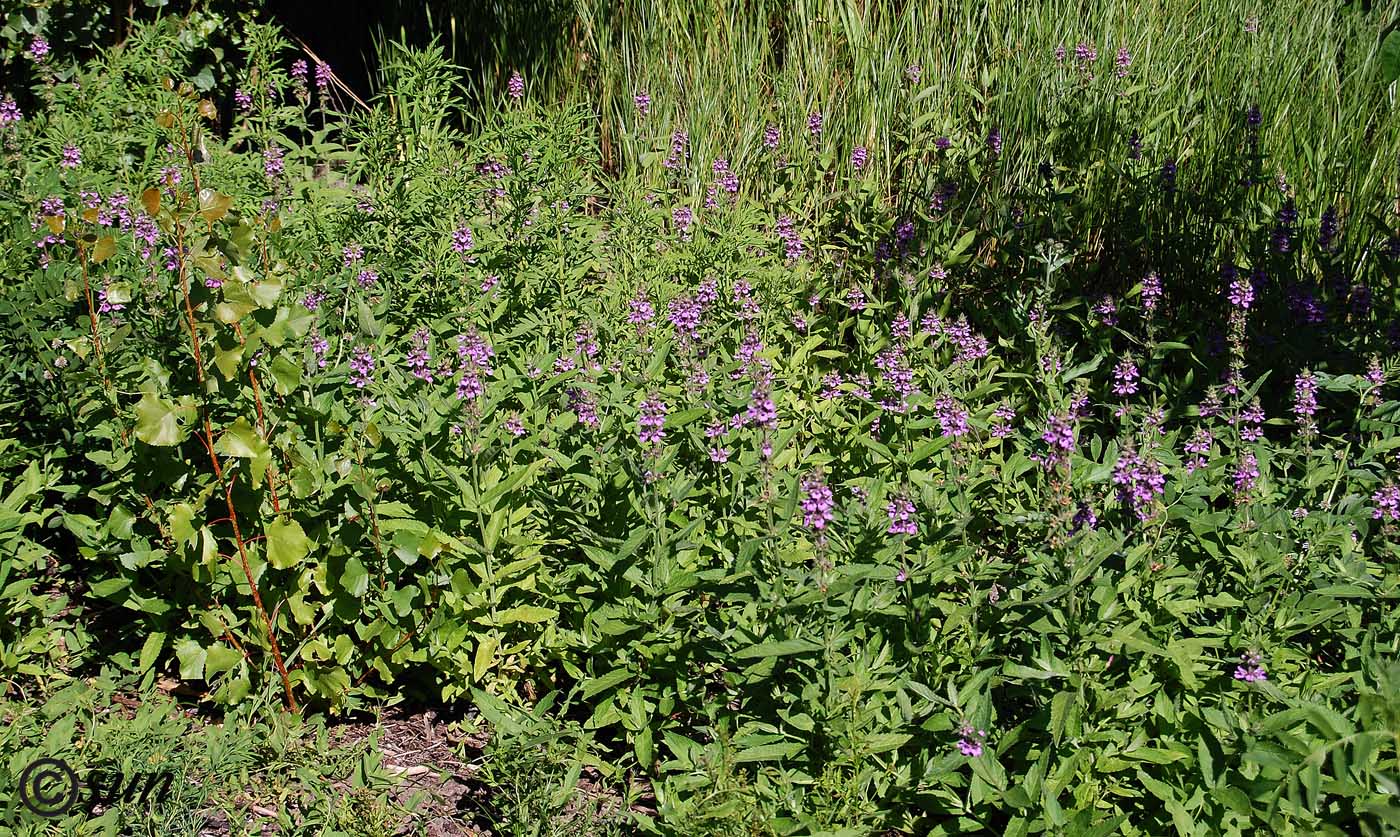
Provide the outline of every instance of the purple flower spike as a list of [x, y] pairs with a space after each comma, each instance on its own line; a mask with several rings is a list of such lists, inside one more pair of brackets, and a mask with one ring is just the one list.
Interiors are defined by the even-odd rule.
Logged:
[[800, 505], [803, 515], [803, 525], [819, 532], [823, 531], [833, 519], [834, 495], [819, 471], [812, 471], [799, 483], [802, 494]]

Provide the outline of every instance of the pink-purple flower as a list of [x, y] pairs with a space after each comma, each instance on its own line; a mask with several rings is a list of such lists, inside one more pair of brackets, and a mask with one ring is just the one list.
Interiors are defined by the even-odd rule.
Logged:
[[913, 535], [918, 534], [918, 527], [915, 507], [911, 499], [906, 495], [901, 493], [891, 497], [886, 506], [886, 511], [889, 521], [887, 533], [894, 535], [900, 534]]
[[1392, 484], [1380, 488], [1372, 495], [1372, 499], [1376, 506], [1372, 513], [1373, 519], [1382, 520], [1400, 521], [1400, 485]]
[[967, 723], [962, 723], [957, 732], [959, 739], [956, 743], [956, 747], [961, 755], [971, 758], [976, 758], [983, 754], [988, 734], [986, 729], [978, 729]]
[[814, 470], [806, 475], [800, 483], [801, 498], [799, 502], [803, 517], [803, 525], [821, 533], [834, 518], [834, 494], [826, 483], [820, 470]]
[[353, 386], [362, 389], [373, 383], [376, 363], [371, 349], [364, 346], [357, 346], [353, 352], [349, 364], [350, 372], [349, 381]]
[[1240, 663], [1234, 671], [1234, 679], [1249, 683], [1267, 680], [1267, 674], [1265, 669], [1262, 665], [1262, 657], [1258, 652], [1248, 651], [1240, 654]]

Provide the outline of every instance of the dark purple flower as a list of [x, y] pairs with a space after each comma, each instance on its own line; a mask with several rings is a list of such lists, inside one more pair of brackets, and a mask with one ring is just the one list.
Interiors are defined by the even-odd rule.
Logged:
[[642, 90], [634, 94], [633, 100], [637, 111], [641, 116], [645, 116], [649, 115], [652, 99], [646, 91]]
[[809, 131], [814, 139], [819, 139], [823, 130], [824, 121], [824, 117], [821, 111], [818, 110], [810, 112], [807, 123]]
[[81, 165], [81, 149], [75, 145], [70, 144], [64, 146], [62, 150], [62, 157], [60, 163], [61, 167], [67, 169], [76, 168]]
[[331, 79], [331, 69], [326, 63], [318, 61], [315, 66], [315, 82], [318, 89], [323, 91], [329, 86]]
[[672, 213], [672, 221], [678, 232], [683, 237], [688, 237], [694, 218], [693, 212], [689, 207], [683, 206], [678, 206], [673, 208]]
[[252, 95], [240, 88], [235, 90], [234, 95], [235, 104], [239, 111], [246, 114], [251, 112], [253, 105]]
[[1242, 440], [1251, 442], [1257, 441], [1263, 437], [1262, 426], [1266, 417], [1257, 397], [1242, 411], [1239, 418], [1243, 424], [1240, 432]]
[[1209, 430], [1202, 427], [1197, 427], [1192, 436], [1184, 445], [1185, 452], [1191, 455], [1185, 466], [1188, 474], [1205, 467], [1213, 445], [1213, 437]]
[[671, 138], [671, 151], [667, 159], [663, 162], [663, 166], [669, 169], [674, 169], [683, 165], [689, 158], [690, 154], [688, 146], [689, 142], [688, 133], [683, 131], [674, 131]]
[[50, 53], [50, 46], [48, 41], [42, 36], [36, 35], [32, 39], [29, 47], [27, 53], [32, 60], [36, 62], [43, 62]]
[[1003, 142], [1001, 133], [998, 127], [993, 126], [987, 136], [986, 143], [988, 149], [993, 157], [1000, 155], [1002, 148]]
[[863, 146], [858, 146], [852, 151], [851, 158], [851, 164], [854, 170], [859, 171], [863, 170], [868, 160], [868, 150]]
[[956, 746], [960, 754], [967, 757], [974, 758], [979, 757], [984, 751], [988, 731], [973, 728], [970, 724], [964, 723], [959, 728], [958, 733], [959, 739]]
[[652, 304], [643, 292], [639, 291], [637, 295], [628, 302], [629, 310], [627, 321], [631, 324], [637, 326], [639, 333], [646, 330], [654, 320], [655, 310]]

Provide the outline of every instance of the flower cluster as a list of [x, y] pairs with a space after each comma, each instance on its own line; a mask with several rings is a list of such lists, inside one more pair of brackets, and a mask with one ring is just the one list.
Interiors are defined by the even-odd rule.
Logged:
[[1400, 521], [1400, 485], [1392, 484], [1378, 490], [1372, 495], [1372, 499], [1376, 506], [1372, 513], [1372, 519], [1396, 521]]
[[1158, 462], [1150, 456], [1143, 456], [1130, 444], [1123, 450], [1113, 469], [1112, 482], [1117, 488], [1119, 501], [1132, 511], [1139, 520], [1145, 521], [1153, 517], [1154, 501], [1164, 493], [1165, 477]]
[[1311, 372], [1305, 370], [1296, 377], [1294, 387], [1294, 398], [1293, 411], [1298, 427], [1299, 436], [1304, 439], [1311, 439], [1317, 435], [1317, 425], [1314, 417], [1318, 407], [1316, 397], [1319, 383]]
[[800, 506], [803, 517], [803, 525], [817, 532], [823, 532], [834, 518], [834, 494], [825, 481], [822, 473], [818, 470], [809, 473], [802, 479], [799, 486], [801, 493]]
[[796, 231], [794, 225], [794, 221], [789, 215], [782, 215], [778, 220], [776, 227], [776, 233], [784, 245], [785, 258], [790, 263], [795, 262], [803, 257], [805, 250], [805, 246], [800, 236]]
[[638, 424], [639, 428], [638, 437], [641, 444], [649, 446], [661, 446], [664, 442], [664, 424], [668, 409], [666, 403], [654, 395], [649, 397], [640, 402]]
[[484, 380], [493, 373], [492, 359], [495, 353], [488, 342], [475, 330], [471, 330], [456, 337], [458, 361], [456, 395], [460, 400], [475, 401], [484, 391]]
[[1234, 679], [1246, 682], [1257, 682], [1267, 680], [1267, 674], [1265, 668], [1261, 665], [1262, 657], [1258, 652], [1248, 651], [1240, 654], [1240, 663], [1234, 671]]
[[903, 494], [896, 494], [890, 498], [886, 506], [886, 512], [889, 519], [887, 533], [894, 535], [902, 534], [911, 535], [916, 535], [918, 531], [915, 506], [910, 498]]
[[363, 389], [373, 383], [375, 371], [375, 360], [371, 349], [364, 346], [357, 346], [352, 353], [352, 357], [349, 362], [350, 374], [348, 379], [351, 384], [357, 388]]
[[1185, 452], [1190, 456], [1184, 465], [1188, 475], [1207, 466], [1208, 457], [1211, 453], [1214, 440], [1210, 431], [1203, 427], [1198, 427], [1184, 446]]
[[413, 346], [406, 356], [405, 361], [411, 373], [416, 378], [431, 383], [434, 378], [434, 371], [430, 368], [431, 358], [429, 351], [429, 333], [427, 327], [421, 327], [414, 332], [412, 340]]
[[663, 166], [668, 169], [676, 169], [682, 167], [689, 159], [689, 134], [684, 131], [674, 131], [671, 137], [670, 155], [663, 161]]
[[959, 738], [956, 744], [956, 748], [961, 755], [971, 758], [976, 758], [983, 754], [988, 734], [987, 730], [974, 728], [971, 724], [963, 723], [958, 729], [957, 734]]

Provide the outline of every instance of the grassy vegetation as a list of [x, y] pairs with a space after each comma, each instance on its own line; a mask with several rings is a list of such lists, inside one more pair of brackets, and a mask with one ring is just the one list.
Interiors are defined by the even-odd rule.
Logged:
[[[387, 833], [481, 826], [509, 834], [1391, 834], [1400, 818], [1400, 399], [1400, 141], [1381, 37], [1395, 8], [1286, 3], [1249, 13], [1228, 5], [753, 4], [626, 4], [486, 10], [498, 42], [384, 43], [374, 95], [355, 103], [275, 28], [207, 13], [134, 26], [123, 44], [81, 63], [17, 38], [0, 116], [0, 320], [0, 563], [7, 784], [42, 754], [98, 765], [169, 764], [187, 778], [174, 802], [41, 827], [188, 830], [259, 805], [284, 833]], [[334, 745], [326, 725], [404, 702], [464, 718], [427, 744], [469, 789], [446, 809], [402, 795], [403, 748]], [[225, 723], [197, 726], [152, 691], [164, 683]], [[117, 682], [139, 694], [129, 711], [110, 708]], [[224, 42], [238, 51], [199, 80]]]

